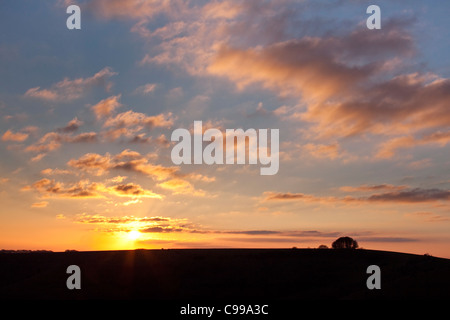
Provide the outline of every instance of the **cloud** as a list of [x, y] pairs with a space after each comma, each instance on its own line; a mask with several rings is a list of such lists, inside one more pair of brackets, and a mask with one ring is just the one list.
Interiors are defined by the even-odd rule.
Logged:
[[150, 129], [156, 127], [161, 127], [170, 128], [173, 124], [172, 113], [161, 114], [154, 116], [148, 116], [142, 113], [135, 112], [131, 110], [118, 114], [115, 116], [107, 119], [104, 124], [104, 127], [124, 128], [137, 127], [145, 127]]
[[[281, 39], [287, 34], [281, 33], [277, 40], [255, 46], [233, 45], [229, 43], [223, 43], [216, 52], [206, 70], [211, 74], [227, 78], [242, 90], [251, 85], [259, 85], [281, 96], [297, 97], [300, 101], [299, 107], [290, 112], [286, 118], [299, 120], [311, 125], [305, 132], [305, 138], [317, 139], [340, 138], [366, 134], [381, 135], [411, 134], [427, 129], [436, 131], [419, 140], [408, 135], [388, 142], [376, 156], [387, 158], [391, 157], [397, 148], [429, 144], [444, 146], [450, 141], [448, 133], [439, 130], [450, 126], [450, 118], [446, 111], [450, 98], [450, 80], [431, 73], [401, 73], [402, 63], [412, 57], [415, 52], [414, 40], [407, 30], [416, 20], [405, 18], [394, 18], [388, 20], [381, 33], [374, 33], [367, 29], [358, 27], [349, 32], [330, 32], [323, 36], [306, 36], [290, 39]], [[317, 157], [337, 158], [338, 154], [334, 145], [308, 144], [305, 146]], [[394, 73], [393, 65], [397, 66]]]
[[109, 224], [132, 223], [138, 222], [143, 223], [154, 223], [169, 222], [173, 219], [170, 218], [157, 216], [155, 217], [140, 217], [128, 216], [112, 217], [108, 217], [101, 215], [91, 215], [85, 213], [76, 215], [74, 220], [79, 223], [96, 224]]
[[308, 143], [303, 146], [303, 150], [304, 149], [310, 153], [313, 157], [318, 158], [323, 158], [330, 159], [332, 160], [337, 158], [340, 156], [339, 151], [339, 146], [337, 143], [326, 145], [322, 144], [318, 144]]
[[78, 120], [78, 119], [76, 116], [75, 118], [68, 122], [65, 127], [59, 128], [56, 131], [64, 133], [70, 133], [78, 130], [79, 128], [83, 123], [82, 121]]
[[86, 179], [70, 184], [44, 178], [24, 187], [21, 190], [26, 191], [33, 190], [39, 193], [42, 198], [84, 198], [106, 198], [111, 196], [126, 197], [134, 199], [149, 198], [162, 199], [162, 195], [157, 194], [149, 190], [144, 189], [140, 185], [131, 183], [125, 184], [121, 184], [109, 186], [102, 183], [92, 182]]
[[[285, 1], [283, 6], [271, 3], [222, 1], [196, 5], [175, 1], [153, 1], [143, 2], [135, 0], [109, 2], [102, 0], [88, 3], [85, 7], [106, 19], [118, 18], [138, 20], [131, 30], [153, 45], [152, 51], [141, 60], [141, 64], [154, 63], [180, 67], [194, 75], [212, 75], [227, 78], [240, 89], [257, 84], [282, 96], [292, 96], [300, 99], [299, 108], [285, 114], [285, 118], [296, 119], [310, 125], [305, 136], [315, 139], [340, 138], [368, 134], [381, 135], [412, 134], [422, 129], [431, 129], [437, 133], [440, 128], [446, 128], [450, 123], [446, 107], [450, 98], [449, 93], [450, 80], [431, 73], [405, 73], [407, 62], [416, 52], [415, 40], [409, 31], [416, 21], [414, 17], [397, 17], [386, 19], [380, 32], [373, 32], [360, 25], [351, 30], [342, 27], [329, 30], [304, 14], [307, 4]], [[315, 144], [306, 144], [313, 156], [334, 159], [339, 158], [336, 144]], [[138, 135], [136, 130], [127, 131], [124, 126], [112, 126], [107, 134], [112, 139], [127, 135], [135, 142], [149, 142], [148, 138]], [[163, 27], [152, 30], [152, 18], [161, 13], [168, 21]], [[442, 146], [449, 140], [445, 135], [422, 140], [422, 144], [436, 143], [439, 138]], [[376, 156], [390, 158], [395, 151], [395, 146], [387, 147]], [[154, 90], [154, 84], [150, 83], [137, 88], [135, 92], [144, 94]], [[129, 119], [136, 118], [137, 114], [131, 111], [117, 116]], [[307, 25], [317, 26], [317, 31], [312, 27], [303, 32], [292, 32]], [[405, 138], [394, 142], [416, 144]], [[264, 114], [262, 107], [257, 114]]]
[[209, 66], [208, 71], [213, 74], [227, 77], [235, 83], [238, 88], [242, 89], [251, 84], [258, 83], [264, 87], [275, 91], [281, 95], [289, 95], [304, 96], [305, 100], [314, 99], [323, 100], [331, 96], [343, 94], [367, 77], [368, 73], [373, 72], [372, 67], [368, 66], [360, 67], [350, 67], [336, 61], [329, 49], [319, 48], [324, 40], [319, 38], [304, 38], [306, 39], [295, 40], [279, 43], [263, 48], [238, 49], [223, 45], [218, 52], [213, 63]]
[[145, 129], [150, 130], [157, 127], [164, 128], [170, 128], [173, 124], [174, 120], [171, 112], [154, 116], [147, 116], [146, 114], [135, 112], [130, 110], [119, 114], [113, 117], [110, 117], [104, 122], [103, 127], [108, 129], [103, 133], [106, 137], [112, 140], [116, 140], [122, 136], [130, 137], [130, 142], [135, 143], [150, 142], [151, 138], [146, 138], [141, 134], [139, 132]]
[[307, 195], [300, 193], [289, 193], [291, 192], [284, 193], [268, 192], [264, 192], [265, 198], [265, 200], [271, 201], [272, 200], [290, 200], [305, 199], [305, 197], [309, 197]]
[[447, 221], [450, 221], [450, 217], [448, 217], [436, 214], [432, 212], [422, 211], [423, 212], [418, 212], [410, 213], [406, 214], [406, 216], [415, 218], [419, 218], [424, 221], [426, 222], [439, 223]]
[[104, 232], [128, 232], [132, 230], [136, 230], [142, 233], [161, 233], [182, 232], [180, 231], [189, 232], [194, 230], [194, 226], [185, 219], [165, 217], [158, 216], [150, 217], [120, 216], [116, 216], [110, 217], [98, 214], [94, 215], [84, 214], [79, 214], [74, 217], [74, 222], [86, 224], [94, 224], [98, 226], [97, 230]]
[[43, 175], [59, 175], [72, 174], [74, 173], [68, 170], [61, 169], [55, 168], [56, 169], [48, 168], [41, 171], [42, 176]]
[[349, 204], [368, 203], [390, 203], [403, 204], [424, 203], [450, 200], [450, 190], [435, 189], [411, 188], [406, 189], [406, 186], [381, 185], [369, 186], [364, 185], [359, 187], [342, 187], [341, 191], [355, 192], [356, 191], [367, 191], [371, 192], [379, 190], [388, 190], [390, 191], [379, 193], [375, 193], [371, 195], [363, 197], [346, 196], [344, 197], [329, 197], [317, 196], [300, 193], [290, 193], [272, 192], [268, 191], [263, 193], [263, 201], [294, 201], [313, 202], [328, 203], [332, 204], [337, 203]]
[[[140, 1], [142, 0], [98, 0], [94, 1], [91, 1], [83, 7], [93, 12], [100, 17], [106, 19], [139, 19], [150, 18], [162, 12], [168, 11], [172, 4], [172, 1], [154, 0]], [[184, 2], [177, 2], [180, 5]]]
[[196, 196], [205, 196], [205, 192], [201, 190], [196, 190], [192, 184], [188, 181], [183, 179], [177, 178], [175, 178], [158, 184], [158, 186], [162, 187], [162, 188], [170, 190], [175, 194], [188, 194]]
[[245, 5], [237, 2], [229, 1], [213, 1], [206, 4], [202, 9], [203, 15], [207, 18], [212, 19], [210, 18], [216, 19], [218, 18], [231, 19], [235, 18], [241, 13], [245, 10]]
[[412, 148], [417, 146], [429, 144], [433, 144], [438, 145], [442, 147], [446, 146], [450, 141], [450, 132], [437, 131], [433, 133], [426, 135], [420, 138], [416, 138], [411, 135], [393, 138], [389, 140], [382, 143], [379, 147], [376, 157], [381, 158], [390, 158], [394, 156], [398, 149], [403, 149]]
[[37, 202], [32, 204], [31, 207], [34, 208], [43, 208], [47, 207], [48, 203], [47, 201], [40, 201], [42, 202]]
[[97, 133], [95, 132], [84, 132], [86, 133], [81, 133], [75, 136], [69, 137], [65, 137], [62, 139], [66, 142], [75, 143], [92, 143], [97, 141]]
[[41, 160], [48, 154], [45, 153], [40, 153], [30, 159], [31, 162], [37, 162]]
[[54, 132], [51, 132], [47, 133], [38, 140], [37, 143], [30, 145], [26, 147], [25, 151], [44, 153], [49, 152], [60, 148], [62, 142], [61, 135], [61, 134]]
[[408, 188], [408, 186], [402, 185], [398, 186], [389, 184], [367, 185], [366, 183], [365, 185], [361, 185], [356, 187], [348, 186], [344, 186], [339, 188], [339, 190], [346, 192], [370, 192], [383, 190], [387, 190], [394, 191], [403, 190]]
[[[48, 132], [43, 136], [35, 143], [26, 147], [24, 151], [31, 152], [36, 152], [40, 154], [34, 158], [38, 157], [36, 161], [40, 160], [43, 157], [49, 152], [59, 149], [63, 143], [93, 143], [98, 141], [97, 133], [93, 132], [89, 132], [81, 133], [77, 135], [73, 135], [65, 133], [55, 132]], [[74, 123], [72, 123], [71, 128], [68, 132], [74, 131]]]
[[179, 167], [166, 167], [159, 165], [150, 164], [148, 159], [137, 152], [126, 149], [120, 153], [112, 156], [108, 153], [102, 156], [102, 155], [91, 153], [86, 154], [78, 159], [73, 159], [68, 162], [69, 166], [85, 171], [91, 172], [97, 175], [102, 175], [112, 170], [121, 170], [144, 174], [152, 177], [158, 180], [163, 180], [175, 176], [179, 169]]
[[138, 230], [141, 232], [148, 233], [163, 233], [163, 232], [167, 233], [176, 232], [180, 232], [184, 230], [182, 228], [166, 227], [161, 227], [157, 226], [155, 227], [151, 227]]
[[160, 195], [152, 192], [148, 190], [144, 190], [141, 186], [131, 183], [127, 183], [129, 184], [121, 184], [110, 187], [107, 188], [108, 192], [111, 194], [122, 197], [145, 198], [156, 198], [160, 199], [163, 197]]
[[77, 159], [72, 159], [67, 162], [68, 166], [99, 176], [103, 175], [112, 171], [123, 171], [132, 172], [148, 176], [157, 181], [159, 181], [158, 186], [164, 189], [172, 191], [175, 194], [188, 194], [196, 196], [203, 196], [207, 194], [202, 190], [197, 190], [188, 179], [205, 182], [211, 182], [216, 179], [205, 176], [198, 173], [184, 174], [179, 172], [180, 168], [176, 166], [170, 167], [150, 163], [148, 158], [142, 155], [138, 152], [127, 149], [118, 154], [114, 155], [107, 153], [103, 155], [92, 153], [88, 153]]
[[281, 232], [280, 231], [262, 230], [249, 230], [245, 231], [226, 231], [222, 233], [233, 234], [237, 234], [254, 235], [268, 235], [281, 234]]
[[94, 87], [101, 87], [108, 91], [110, 90], [112, 83], [107, 81], [111, 77], [117, 74], [110, 67], [106, 67], [89, 78], [79, 78], [71, 80], [67, 78], [54, 84], [48, 89], [42, 89], [39, 87], [30, 88], [24, 95], [25, 97], [38, 99], [47, 101], [62, 102], [67, 102], [75, 100], [81, 97], [89, 90]]
[[[368, 133], [380, 135], [407, 134], [403, 137], [397, 138], [387, 142], [388, 146], [377, 155], [387, 157], [392, 154], [392, 150], [403, 146], [410, 147], [417, 143], [411, 135], [424, 129], [433, 130], [440, 130], [450, 125], [450, 119], [445, 110], [446, 106], [450, 100], [450, 79], [430, 80], [430, 76], [416, 73], [398, 76], [380, 83], [368, 86], [368, 89], [362, 89], [345, 99], [319, 104], [311, 104], [306, 112], [299, 117], [304, 120], [315, 124], [313, 133], [323, 137], [337, 136], [342, 137], [357, 135]], [[437, 140], [443, 143], [447, 141], [445, 135], [431, 135], [426, 139], [422, 139], [423, 143], [433, 143]]]
[[429, 189], [415, 188], [410, 190], [390, 192], [380, 194], [376, 194], [371, 196], [367, 198], [368, 201], [373, 202], [387, 202], [410, 203], [418, 203], [440, 201], [446, 201], [450, 200], [450, 190], [434, 189]]
[[90, 172], [96, 175], [102, 175], [106, 173], [115, 166], [111, 162], [111, 157], [109, 153], [108, 153], [103, 156], [93, 153], [89, 153], [84, 155], [78, 159], [71, 159], [67, 164], [71, 167]]
[[183, 233], [213, 235], [239, 235], [250, 236], [245, 239], [257, 239], [256, 236], [266, 236], [266, 240], [281, 238], [295, 239], [304, 238], [333, 238], [339, 236], [340, 232], [323, 232], [315, 230], [302, 230], [290, 231], [268, 230], [226, 230], [212, 229], [192, 223], [188, 219], [157, 216], [155, 217], [116, 216], [111, 217], [97, 214], [91, 215], [84, 213], [75, 216], [74, 221], [78, 223], [103, 225], [102, 231], [110, 232], [114, 232], [136, 230], [143, 233]]
[[362, 237], [358, 238], [358, 241], [363, 242], [386, 242], [390, 243], [407, 242], [415, 242], [420, 240], [416, 238], [398, 237], [385, 237], [379, 236], [377, 237]]
[[98, 120], [103, 120], [103, 128], [107, 128], [101, 133], [106, 137], [114, 141], [122, 136], [125, 136], [131, 138], [130, 142], [135, 143], [150, 142], [151, 138], [145, 138], [144, 134], [139, 132], [145, 129], [150, 130], [156, 128], [170, 128], [174, 122], [174, 118], [171, 112], [151, 116], [130, 110], [117, 114], [115, 114], [116, 109], [123, 106], [119, 101], [121, 95], [116, 95], [100, 101], [91, 108], [97, 119]]
[[83, 180], [68, 186], [61, 182], [45, 178], [35, 182], [31, 185], [26, 186], [21, 189], [24, 191], [33, 190], [38, 192], [44, 198], [49, 198], [53, 197], [60, 198], [104, 198], [98, 191], [100, 185], [96, 183], [91, 183], [87, 180]]
[[102, 100], [93, 106], [92, 105], [91, 109], [94, 113], [95, 114], [97, 119], [99, 119], [107, 117], [113, 114], [116, 109], [122, 106], [122, 105], [119, 101], [121, 95], [119, 94], [120, 95], [112, 96]]
[[29, 134], [27, 133], [23, 133], [19, 132], [15, 133], [13, 131], [9, 130], [7, 130], [2, 136], [2, 141], [7, 141], [22, 142], [29, 138]]
[[153, 83], [149, 83], [138, 87], [134, 92], [134, 93], [143, 95], [147, 95], [151, 93], [156, 89], [157, 85]]

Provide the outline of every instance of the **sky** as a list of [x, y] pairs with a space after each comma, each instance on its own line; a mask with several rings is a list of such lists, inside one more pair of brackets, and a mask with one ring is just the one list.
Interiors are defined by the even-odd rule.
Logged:
[[[0, 249], [62, 250], [111, 250], [145, 248], [315, 248], [330, 244], [340, 236], [351, 236], [364, 248], [450, 257], [450, 57], [449, 1], [261, 1], [113, 0], [69, 1], [0, 1], [0, 230]], [[274, 175], [260, 175], [261, 164], [175, 164], [170, 154], [178, 142], [171, 139], [174, 130], [184, 128], [195, 136], [194, 121], [202, 121], [202, 131], [214, 128], [225, 134], [227, 129], [279, 129], [279, 151], [272, 154], [279, 159], [279, 169]], [[381, 29], [367, 29], [367, 6], [375, 4], [381, 8]], [[68, 29], [66, 8], [75, 3], [81, 11], [81, 29]]]

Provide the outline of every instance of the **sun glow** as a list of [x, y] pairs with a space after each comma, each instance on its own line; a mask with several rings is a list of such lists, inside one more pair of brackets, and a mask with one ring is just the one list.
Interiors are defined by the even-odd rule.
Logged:
[[136, 230], [131, 230], [133, 231], [128, 232], [127, 237], [128, 240], [134, 241], [140, 238], [141, 234], [140, 232]]

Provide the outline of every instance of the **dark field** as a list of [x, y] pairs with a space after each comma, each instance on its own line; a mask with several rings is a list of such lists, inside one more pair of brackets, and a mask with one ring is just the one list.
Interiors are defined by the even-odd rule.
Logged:
[[[230, 301], [242, 300], [267, 301], [306, 299], [450, 299], [450, 260], [427, 256], [368, 250], [296, 249], [180, 249], [176, 250], [153, 250], [41, 253], [0, 253], [0, 299], [143, 299], [195, 301], [199, 300]], [[81, 290], [69, 290], [66, 286], [67, 275], [66, 270], [69, 265], [78, 265], [81, 270]], [[366, 273], [367, 266], [375, 264], [381, 268], [381, 290], [369, 290], [366, 286], [366, 280], [370, 275]]]

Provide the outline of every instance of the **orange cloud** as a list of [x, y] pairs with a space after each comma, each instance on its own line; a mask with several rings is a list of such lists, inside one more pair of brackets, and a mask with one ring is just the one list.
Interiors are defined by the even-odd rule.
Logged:
[[119, 100], [121, 96], [119, 93], [119, 95], [113, 96], [110, 97], [102, 100], [93, 106], [92, 105], [91, 109], [94, 113], [96, 115], [97, 119], [100, 119], [112, 115], [114, 111], [118, 108], [122, 106], [122, 105], [119, 101]]
[[111, 194], [121, 197], [144, 198], [156, 198], [160, 199], [163, 197], [160, 195], [152, 192], [148, 190], [144, 190], [141, 186], [131, 183], [127, 183], [129, 184], [121, 184], [110, 187], [107, 188], [108, 192]]
[[129, 111], [121, 113], [113, 117], [107, 119], [104, 124], [104, 127], [127, 128], [135, 126], [141, 127], [139, 126], [150, 128], [159, 127], [163, 127], [170, 128], [173, 124], [172, 113], [165, 114], [161, 114], [154, 116], [148, 116], [142, 113], [140, 113], [129, 110]]
[[126, 149], [119, 154], [112, 156], [107, 152], [104, 156], [93, 153], [86, 154], [78, 159], [73, 159], [68, 162], [69, 166], [85, 171], [91, 172], [97, 175], [102, 175], [112, 170], [122, 170], [145, 174], [154, 178], [157, 180], [164, 180], [175, 175], [178, 171], [180, 167], [166, 167], [149, 163], [148, 159], [141, 155], [140, 153]]
[[47, 201], [40, 201], [42, 202], [37, 202], [32, 204], [31, 207], [34, 208], [43, 208], [47, 207], [48, 203]]
[[61, 135], [58, 133], [54, 132], [51, 132], [47, 133], [39, 139], [37, 143], [34, 144], [29, 146], [25, 149], [26, 151], [37, 152], [49, 152], [57, 149], [60, 148], [61, 144]]
[[26, 140], [29, 136], [29, 134], [25, 133], [21, 133], [19, 132], [15, 133], [10, 130], [8, 130], [3, 134], [2, 139], [2, 141], [9, 141], [22, 142]]
[[450, 132], [437, 131], [437, 132], [423, 136], [422, 138], [416, 138], [411, 135], [407, 136], [393, 138], [381, 144], [377, 153], [375, 157], [382, 158], [390, 158], [394, 156], [398, 149], [404, 149], [429, 144], [433, 144], [438, 145], [442, 147], [446, 146], [450, 141]]
[[140, 185], [131, 183], [108, 186], [102, 183], [92, 182], [86, 179], [70, 184], [68, 184], [45, 178], [35, 182], [31, 185], [26, 186], [21, 189], [25, 191], [33, 190], [39, 192], [40, 196], [44, 198], [70, 198], [74, 199], [79, 198], [104, 198], [109, 196], [126, 197], [135, 199], [146, 198], [151, 198], [162, 199], [162, 195], [157, 194], [149, 190], [143, 189]]
[[23, 191], [33, 190], [38, 191], [43, 198], [57, 197], [58, 198], [103, 198], [103, 196], [98, 192], [99, 184], [95, 183], [91, 183], [87, 180], [83, 180], [71, 185], [67, 186], [63, 183], [48, 179], [44, 178], [28, 186], [22, 188]]

